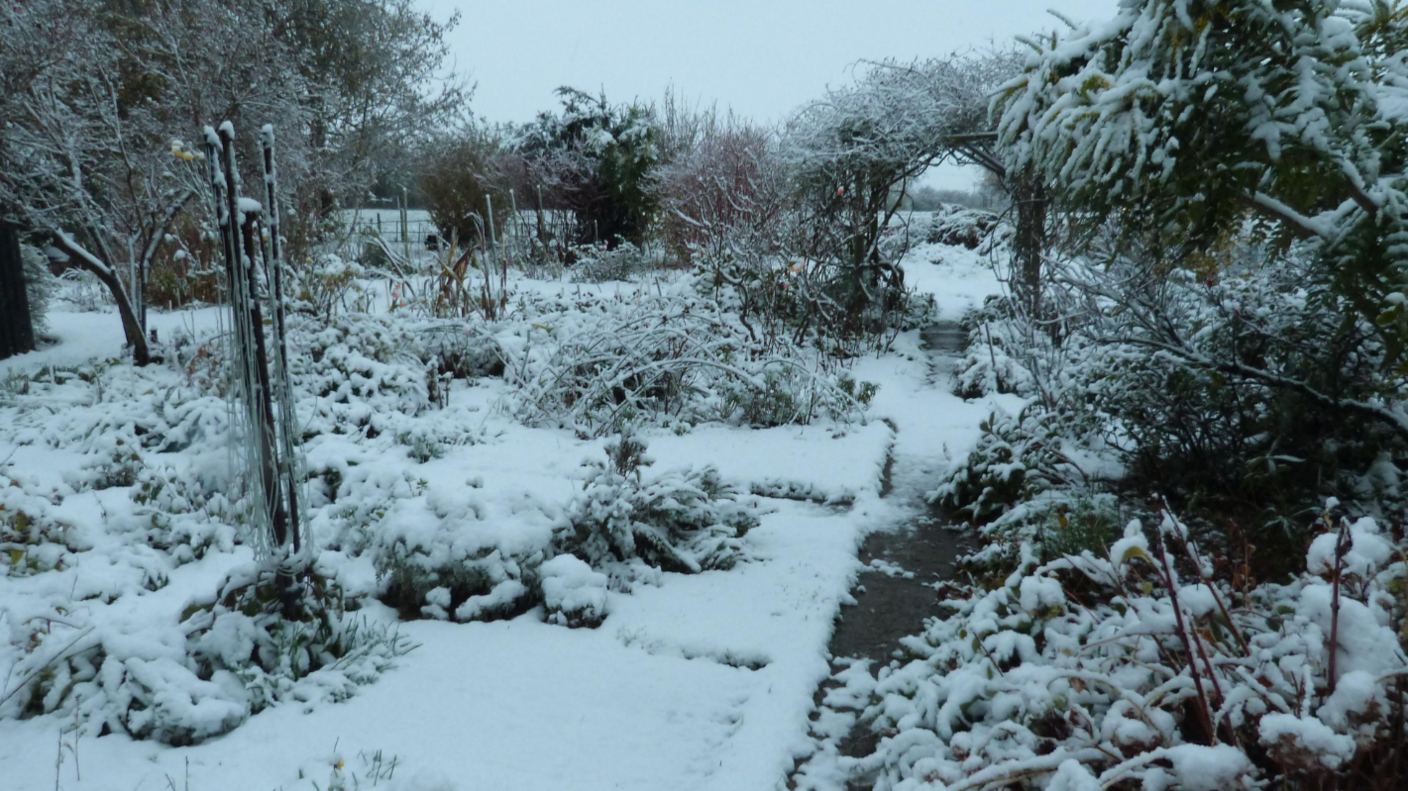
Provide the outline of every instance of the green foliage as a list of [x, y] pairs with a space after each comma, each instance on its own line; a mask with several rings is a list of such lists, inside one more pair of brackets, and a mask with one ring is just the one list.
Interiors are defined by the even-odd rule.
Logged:
[[26, 283], [26, 294], [33, 327], [37, 334], [47, 326], [47, 315], [52, 298], [59, 288], [59, 281], [50, 271], [47, 257], [36, 247], [21, 243], [20, 247], [23, 270]]
[[1046, 516], [1040, 535], [1043, 562], [1071, 555], [1077, 556], [1086, 551], [1097, 557], [1108, 555], [1108, 548], [1121, 537], [1121, 521], [1113, 496], [1080, 497], [1068, 505], [1062, 505]]
[[1060, 452], [1060, 434], [1055, 419], [1033, 406], [1017, 417], [995, 412], [980, 424], [981, 436], [965, 461], [955, 467], [937, 489], [929, 495], [933, 501], [977, 525], [986, 524], [1066, 479], [1061, 470], [1063, 458]]
[[1094, 226], [1113, 219], [1129, 245], [1151, 236], [1159, 263], [1217, 275], [1215, 254], [1254, 219], [1254, 233], [1283, 251], [1296, 239], [1310, 239], [1323, 267], [1321, 278], [1363, 318], [1375, 324], [1387, 351], [1385, 364], [1398, 366], [1408, 345], [1408, 319], [1401, 297], [1406, 280], [1399, 240], [1408, 232], [1408, 122], [1396, 89], [1408, 75], [1401, 53], [1408, 42], [1408, 16], [1386, 2], [1352, 8], [1330, 0], [1281, 5], [1255, 1], [1171, 3], [1145, 0], [1125, 7], [1112, 24], [1075, 30], [1061, 41], [1038, 42], [1025, 75], [1007, 85], [999, 101], [1003, 113], [1000, 128], [1010, 171], [1033, 167], [1058, 189], [1060, 201], [1077, 211], [1071, 216]]
[[518, 147], [542, 180], [550, 183], [552, 197], [575, 215], [578, 243], [603, 243], [612, 248], [625, 241], [641, 246], [658, 207], [651, 185], [659, 158], [657, 141], [659, 135], [651, 108], [641, 104], [611, 105], [603, 95], [595, 96], [565, 86], [557, 91], [563, 105], [560, 115], [544, 113], [520, 131]]

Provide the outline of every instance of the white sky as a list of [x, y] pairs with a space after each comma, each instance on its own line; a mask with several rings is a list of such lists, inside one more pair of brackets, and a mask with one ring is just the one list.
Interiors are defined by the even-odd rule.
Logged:
[[[537, 112], [558, 107], [552, 90], [564, 84], [594, 92], [604, 89], [609, 100], [658, 99], [670, 85], [688, 101], [727, 107], [760, 121], [780, 121], [797, 106], [850, 79], [849, 68], [859, 60], [889, 58], [904, 60], [1011, 42], [1015, 35], [1064, 26], [1045, 11], [1052, 8], [1076, 20], [1109, 18], [1115, 13], [1117, 0], [745, 0], [452, 0], [419, 0], [420, 5], [442, 19], [459, 8], [462, 22], [451, 35], [454, 69], [476, 84], [473, 111], [491, 121], [529, 121]], [[941, 187], [965, 187], [973, 182], [968, 169], [949, 167], [934, 173], [925, 181]]]

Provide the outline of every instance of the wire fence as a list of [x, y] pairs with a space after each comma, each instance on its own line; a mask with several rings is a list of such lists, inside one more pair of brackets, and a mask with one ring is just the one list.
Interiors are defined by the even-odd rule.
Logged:
[[408, 243], [419, 249], [437, 249], [441, 241], [441, 233], [430, 219], [423, 217], [408, 218], [388, 217], [378, 212], [359, 215], [353, 222], [352, 236], [359, 246], [378, 238], [391, 243]]
[[[406, 244], [416, 251], [426, 250], [437, 251], [450, 240], [435, 224], [424, 210], [407, 210], [404, 217], [397, 210], [349, 210], [345, 217], [351, 228], [350, 240], [359, 248], [378, 239], [392, 245]], [[538, 235], [540, 230], [547, 236], [556, 237], [565, 235], [571, 214], [561, 211], [544, 211], [544, 225], [539, 229], [536, 212], [532, 210], [521, 210], [502, 221], [502, 227], [497, 229], [499, 244], [512, 244]], [[466, 243], [462, 238], [459, 243], [462, 248]]]

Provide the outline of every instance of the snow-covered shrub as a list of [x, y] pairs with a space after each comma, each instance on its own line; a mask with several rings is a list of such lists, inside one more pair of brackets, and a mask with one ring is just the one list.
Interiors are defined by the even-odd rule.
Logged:
[[789, 204], [787, 173], [779, 159], [775, 136], [766, 128], [737, 117], [706, 110], [695, 112], [675, 105], [664, 114], [666, 145], [678, 148], [662, 163], [652, 187], [661, 206], [655, 222], [669, 258], [694, 265], [725, 264], [728, 257], [745, 258], [777, 250], [790, 223], [783, 219]]
[[203, 470], [195, 468], [148, 464], [138, 469], [130, 496], [135, 506], [129, 515], [109, 522], [111, 529], [169, 554], [175, 563], [179, 564], [201, 559], [210, 551], [232, 551], [237, 539], [236, 526], [243, 522], [243, 508], [226, 493], [232, 490], [226, 469]]
[[462, 326], [453, 325], [432, 331], [426, 349], [427, 361], [434, 373], [442, 377], [447, 375], [452, 379], [462, 379], [503, 376], [504, 370], [504, 354], [493, 337], [482, 333], [469, 333]]
[[[1362, 505], [1363, 512], [1389, 516], [1405, 508], [1395, 463], [1408, 449], [1408, 434], [1399, 420], [1356, 408], [1353, 404], [1402, 403], [1405, 393], [1400, 375], [1389, 366], [1392, 353], [1372, 323], [1357, 317], [1348, 299], [1337, 297], [1325, 281], [1332, 275], [1299, 253], [1258, 266], [1232, 266], [1212, 276], [1178, 269], [1157, 287], [1124, 295], [1109, 311], [1120, 318], [1100, 330], [1101, 376], [1080, 376], [1092, 410], [1118, 419], [1130, 480], [1154, 482], [1169, 496], [1201, 501], [1190, 517], [1213, 513], [1248, 526], [1260, 561], [1279, 560], [1281, 574], [1295, 567], [1305, 539], [1304, 526], [1326, 496]], [[1257, 249], [1240, 253], [1258, 264]], [[1154, 344], [1163, 347], [1157, 355], [1147, 352]], [[1159, 296], [1151, 305], [1149, 291]]]
[[516, 405], [520, 418], [532, 424], [569, 426], [588, 436], [611, 432], [623, 416], [662, 423], [761, 422], [770, 425], [809, 422], [823, 415], [846, 421], [861, 417], [862, 409], [855, 396], [843, 392], [815, 355], [787, 344], [772, 348], [754, 341], [733, 315], [698, 295], [689, 284], [681, 284], [662, 294], [641, 293], [630, 298], [524, 301], [523, 314], [496, 335], [506, 360], [505, 377], [523, 392]]
[[1003, 243], [1011, 234], [1011, 227], [1001, 222], [1000, 216], [994, 212], [972, 209], [956, 205], [947, 205], [934, 211], [924, 239], [926, 243], [959, 246], [986, 253]]
[[539, 567], [540, 584], [548, 622], [574, 628], [595, 628], [606, 618], [608, 576], [594, 571], [585, 562], [574, 556], [563, 554], [544, 563]]
[[1001, 248], [1009, 242], [1012, 235], [1012, 228], [999, 214], [989, 211], [969, 208], [956, 204], [945, 204], [932, 211], [900, 212], [881, 233], [879, 248], [886, 260], [900, 260], [913, 248], [919, 245], [941, 245], [976, 250], [985, 256]]
[[929, 493], [930, 500], [951, 509], [973, 524], [985, 524], [1065, 480], [1059, 470], [1066, 461], [1061, 452], [1062, 438], [1052, 417], [1040, 410], [1028, 408], [1016, 417], [996, 411], [980, 424], [981, 435], [965, 461], [954, 466], [936, 489]]
[[535, 551], [526, 558], [505, 557], [501, 549], [484, 547], [475, 552], [464, 552], [458, 547], [430, 536], [423, 540], [402, 534], [387, 535], [384, 539], [378, 534], [378, 542], [372, 547], [373, 559], [383, 590], [381, 598], [408, 616], [460, 621], [491, 620], [510, 617], [526, 610], [533, 605], [532, 591], [524, 576], [531, 578], [534, 562], [541, 562], [542, 550]]
[[[353, 525], [346, 545], [349, 550], [367, 554], [377, 575], [377, 596], [407, 616], [463, 621], [500, 619], [524, 612], [537, 602], [537, 569], [550, 555], [553, 518], [544, 507], [529, 500], [506, 505], [486, 503], [472, 484], [457, 488], [430, 487], [399, 495], [394, 501], [378, 503], [376, 495], [362, 490], [366, 487], [345, 485], [372, 510], [362, 525]], [[507, 513], [493, 509], [507, 507]]]
[[190, 657], [201, 677], [211, 677], [225, 670], [243, 681], [253, 714], [285, 698], [342, 700], [354, 693], [356, 685], [368, 683], [414, 646], [389, 628], [376, 625], [352, 615], [338, 583], [313, 571], [291, 581], [294, 586], [292, 597], [280, 595], [278, 577], [266, 567], [248, 566], [230, 573], [214, 602], [189, 605], [183, 617]]
[[1032, 334], [1026, 324], [1011, 315], [1011, 301], [990, 297], [981, 308], [965, 313], [959, 327], [967, 334], [969, 341], [953, 370], [954, 394], [964, 398], [974, 398], [993, 393], [1013, 393], [1031, 395], [1034, 383], [1028, 367], [1034, 346], [1044, 345], [1048, 340]]
[[595, 283], [630, 280], [648, 271], [652, 263], [647, 253], [629, 241], [625, 241], [613, 248], [608, 248], [605, 244], [584, 245], [572, 249], [577, 259], [571, 270], [573, 280], [577, 282]]
[[1290, 583], [1238, 591], [1219, 578], [1178, 521], [1167, 514], [1153, 535], [1134, 520], [1105, 554], [1083, 553], [1040, 564], [1027, 545], [1020, 568], [993, 590], [972, 590], [946, 600], [923, 634], [903, 641], [911, 660], [868, 674], [847, 675], [869, 727], [882, 735], [875, 753], [847, 764], [851, 772], [882, 791], [920, 788], [935, 783], [1034, 788], [1107, 788], [1120, 783], [1148, 789], [1260, 789], [1269, 778], [1291, 778], [1301, 787], [1316, 787], [1353, 766], [1372, 774], [1373, 761], [1395, 750], [1392, 734], [1408, 659], [1397, 631], [1406, 621], [1401, 589], [1408, 577], [1401, 544], [1367, 518], [1320, 536], [1307, 555], [1309, 570]]
[[573, 235], [578, 243], [603, 242], [614, 248], [619, 242], [643, 243], [656, 210], [656, 197], [651, 187], [661, 157], [660, 134], [652, 108], [636, 102], [628, 104], [609, 104], [604, 94], [596, 96], [567, 86], [556, 91], [563, 105], [559, 113], [542, 113], [532, 122], [518, 128], [514, 144], [532, 174], [533, 183], [545, 186], [555, 204], [568, 210], [573, 226]]
[[0, 717], [74, 712], [92, 733], [123, 732], [134, 738], [187, 746], [229, 732], [255, 713], [279, 702], [293, 700], [306, 704], [345, 699], [370, 682], [414, 646], [393, 631], [366, 623], [346, 613], [335, 584], [312, 574], [302, 582], [294, 613], [284, 612], [271, 572], [249, 565], [230, 574], [214, 600], [189, 604], [179, 626], [173, 618], [141, 624], [125, 623], [120, 616], [85, 623], [82, 610], [60, 618], [70, 628], [59, 632], [28, 619], [11, 625], [10, 644], [24, 649], [12, 664], [6, 688], [0, 694]]
[[74, 553], [91, 548], [91, 540], [75, 525], [52, 514], [55, 494], [40, 492], [35, 484], [19, 473], [0, 468], [0, 576], [27, 576], [72, 565]]
[[294, 280], [290, 293], [313, 313], [328, 320], [340, 309], [346, 309], [347, 298], [361, 292], [362, 288], [359, 280], [367, 275], [360, 263], [347, 261], [332, 253], [320, 253], [315, 260], [310, 260], [305, 266], [292, 269]]
[[723, 482], [714, 468], [672, 470], [647, 479], [640, 468], [651, 464], [644, 441], [629, 431], [606, 445], [607, 461], [589, 462], [582, 492], [566, 507], [569, 526], [558, 532], [557, 546], [599, 568], [637, 558], [667, 571], [686, 572], [731, 568], [743, 557], [742, 535], [757, 524], [757, 503]]
[[991, 468], [1007, 476], [1015, 470], [1011, 450], [1046, 449], [1046, 456], [1020, 459], [1024, 469], [1041, 469], [1048, 480], [1094, 492], [1144, 491], [1168, 496], [1202, 532], [1257, 546], [1251, 573], [1263, 579], [1294, 573], [1310, 518], [1328, 496], [1353, 504], [1362, 512], [1391, 518], [1405, 509], [1398, 462], [1408, 447], [1408, 433], [1393, 411], [1368, 405], [1403, 403], [1402, 378], [1387, 365], [1392, 350], [1328, 283], [1333, 274], [1298, 246], [1279, 253], [1249, 232], [1229, 239], [1195, 270], [1160, 264], [1157, 250], [1130, 242], [1125, 253], [1099, 263], [1092, 254], [1052, 259], [1059, 281], [1045, 292], [1042, 302], [1063, 317], [1059, 322], [1030, 319], [1002, 300], [973, 318], [972, 343], [956, 374], [964, 396], [1007, 389], [1030, 400], [1019, 422], [984, 440], [941, 489], [952, 505], [963, 506], [997, 487], [979, 483]]
[[386, 429], [376, 423], [391, 414], [414, 416], [430, 407], [425, 368], [418, 354], [425, 341], [406, 324], [387, 316], [353, 314], [336, 316], [329, 321], [307, 320], [295, 335], [302, 353], [290, 361], [298, 396], [315, 398], [313, 412], [303, 420], [305, 435], [333, 433], [365, 433], [372, 437]]

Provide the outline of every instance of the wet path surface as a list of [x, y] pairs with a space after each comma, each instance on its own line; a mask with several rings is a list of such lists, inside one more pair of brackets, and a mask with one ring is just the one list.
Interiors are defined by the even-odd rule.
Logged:
[[[884, 495], [900, 499], [912, 508], [913, 516], [899, 525], [866, 536], [858, 556], [865, 567], [851, 593], [856, 603], [842, 607], [829, 648], [834, 674], [846, 666], [834, 660], [851, 658], [871, 660], [871, 668], [882, 666], [897, 658], [902, 638], [923, 632], [925, 619], [934, 613], [936, 598], [935, 582], [952, 577], [955, 559], [971, 549], [966, 535], [948, 528], [949, 521], [941, 511], [925, 502], [924, 491], [937, 483], [938, 470], [921, 466], [919, 460], [894, 458]], [[920, 331], [930, 364], [932, 387], [945, 389], [951, 386], [950, 373], [954, 360], [961, 354], [967, 339], [956, 322], [938, 322]], [[842, 754], [858, 757], [872, 752], [879, 737], [860, 726], [836, 744]], [[830, 678], [818, 688], [815, 701], [819, 713], [826, 692], [838, 685]]]
[[945, 521], [940, 513], [922, 515], [898, 530], [873, 533], [867, 537], [858, 557], [869, 569], [860, 575], [857, 587], [851, 592], [857, 603], [843, 607], [829, 649], [833, 657], [849, 657], [873, 660], [879, 666], [893, 659], [901, 638], [921, 632], [936, 600], [935, 582], [951, 576], [955, 559], [966, 551], [962, 534], [944, 528]]
[[[909, 498], [917, 513], [911, 521], [891, 529], [869, 534], [860, 549], [859, 560], [871, 570], [862, 573], [852, 595], [858, 603], [843, 608], [830, 645], [831, 656], [870, 659], [880, 665], [890, 661], [900, 638], [920, 632], [935, 600], [934, 581], [950, 577], [954, 559], [964, 552], [960, 534], [946, 528], [946, 516], [923, 500], [924, 481], [916, 481], [897, 492], [886, 486], [885, 496]], [[939, 322], [922, 329], [921, 336], [931, 361], [933, 387], [949, 387], [948, 374], [953, 359], [961, 353], [966, 339], [956, 322]], [[913, 477], [913, 470], [891, 470], [891, 476]]]

